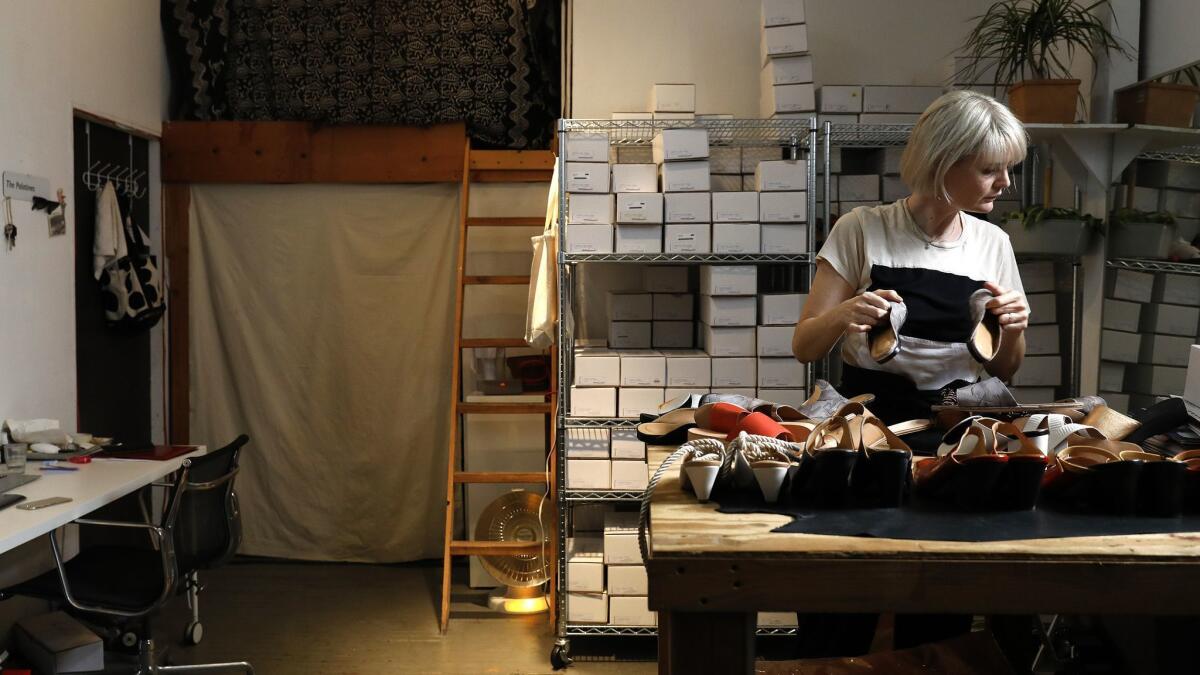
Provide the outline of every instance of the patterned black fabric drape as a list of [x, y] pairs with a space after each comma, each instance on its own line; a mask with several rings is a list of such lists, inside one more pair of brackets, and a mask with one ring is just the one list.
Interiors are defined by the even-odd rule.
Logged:
[[225, 64], [229, 26], [229, 9], [227, 0], [162, 0], [160, 12], [171, 80], [169, 111], [171, 119], [213, 120], [226, 118], [226, 75]]
[[[229, 26], [222, 81], [224, 100], [210, 106], [215, 118], [245, 120], [299, 120], [335, 124], [394, 124], [421, 125], [464, 120], [477, 145], [516, 148], [547, 148], [559, 106], [559, 3], [552, 0], [303, 0], [229, 0]], [[174, 24], [200, 24], [183, 16], [180, 5], [200, 14], [200, 4], [225, 11], [222, 1], [163, 0], [163, 21], [168, 36], [168, 6]], [[214, 55], [191, 56], [187, 81], [175, 74], [174, 87], [196, 89], [196, 71], [218, 61]], [[176, 28], [175, 33], [208, 35], [214, 31], [209, 23], [189, 31]], [[202, 110], [186, 110], [189, 117], [205, 119]]]

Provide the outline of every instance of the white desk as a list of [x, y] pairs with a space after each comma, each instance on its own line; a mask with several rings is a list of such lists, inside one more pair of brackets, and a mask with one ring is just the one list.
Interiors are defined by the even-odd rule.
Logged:
[[25, 472], [43, 477], [11, 491], [25, 496], [30, 501], [52, 497], [69, 497], [73, 501], [32, 511], [17, 509], [17, 504], [0, 511], [0, 553], [4, 553], [80, 518], [101, 507], [154, 482], [178, 470], [184, 459], [204, 454], [205, 448], [201, 446], [193, 452], [165, 461], [98, 458], [87, 464], [73, 464], [62, 462], [64, 466], [77, 467], [79, 471], [40, 471], [42, 462], [28, 462]]

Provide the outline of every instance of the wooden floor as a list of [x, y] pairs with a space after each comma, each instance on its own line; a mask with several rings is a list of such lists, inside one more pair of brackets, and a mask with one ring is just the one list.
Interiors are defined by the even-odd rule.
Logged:
[[[242, 560], [202, 575], [201, 613], [206, 635], [199, 646], [184, 648], [177, 646], [182, 620], [174, 615], [161, 626], [174, 663], [249, 660], [259, 675], [379, 675], [397, 673], [549, 673], [553, 633], [545, 614], [527, 617], [502, 617], [480, 606], [481, 595], [458, 582], [454, 588], [455, 598], [449, 632], [443, 637], [436, 627], [441, 564], [357, 565]], [[657, 672], [655, 663], [577, 661], [567, 673], [633, 674]], [[597, 657], [610, 658], [619, 645], [598, 645]], [[573, 650], [583, 650], [585, 645], [572, 643]]]

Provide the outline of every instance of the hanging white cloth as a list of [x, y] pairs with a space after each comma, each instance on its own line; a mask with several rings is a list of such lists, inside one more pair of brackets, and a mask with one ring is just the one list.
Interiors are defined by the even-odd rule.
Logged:
[[111, 262], [127, 255], [126, 240], [123, 231], [123, 221], [118, 203], [116, 191], [111, 181], [108, 181], [97, 194], [96, 200], [95, 235], [93, 245], [93, 271], [95, 279], [99, 279], [105, 266]]
[[543, 349], [556, 342], [555, 324], [558, 310], [558, 287], [557, 268], [558, 246], [559, 182], [558, 166], [556, 162], [550, 186], [543, 234], [531, 237], [533, 256], [528, 293], [525, 341], [532, 347]]

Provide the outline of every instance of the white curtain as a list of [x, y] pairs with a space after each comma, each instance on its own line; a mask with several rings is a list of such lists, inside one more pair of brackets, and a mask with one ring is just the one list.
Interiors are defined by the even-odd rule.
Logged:
[[443, 529], [458, 208], [458, 185], [435, 184], [406, 186], [332, 185], [209, 185], [193, 187], [190, 209], [192, 440], [218, 446], [245, 432], [252, 436], [237, 485], [243, 513], [245, 554], [314, 560], [389, 562], [440, 557]]

